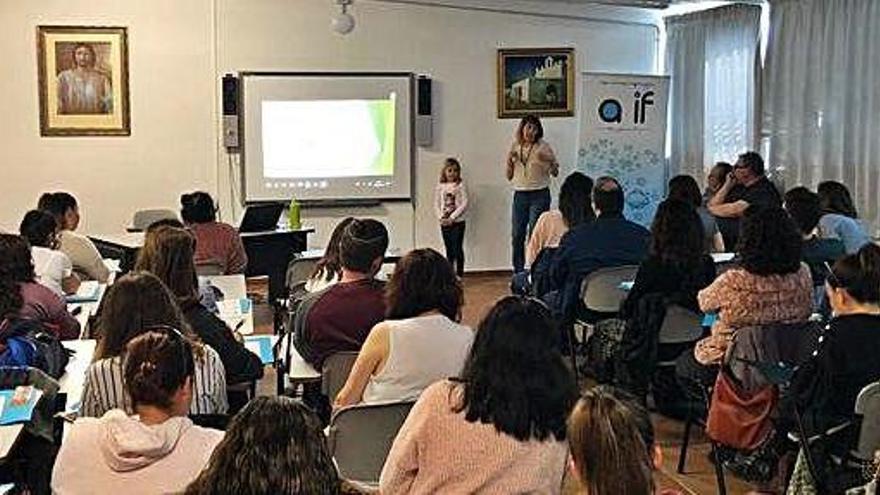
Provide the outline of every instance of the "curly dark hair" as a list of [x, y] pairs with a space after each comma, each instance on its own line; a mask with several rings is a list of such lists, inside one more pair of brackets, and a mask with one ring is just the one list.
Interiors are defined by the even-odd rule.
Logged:
[[659, 204], [651, 228], [651, 238], [650, 253], [664, 262], [681, 266], [685, 272], [699, 265], [704, 252], [704, 233], [702, 223], [694, 208], [688, 203], [675, 199], [667, 199]]
[[535, 142], [539, 141], [543, 138], [544, 132], [542, 124], [540, 120], [536, 115], [528, 114], [523, 117], [519, 123], [516, 134], [517, 142], [522, 144], [524, 139], [523, 132], [524, 127], [528, 124], [531, 124], [536, 127], [537, 133], [536, 131]]
[[668, 185], [668, 190], [667, 199], [673, 199], [685, 202], [695, 208], [702, 206], [702, 195], [695, 179], [689, 175], [678, 175], [669, 180]]
[[34, 282], [35, 276], [29, 244], [25, 239], [19, 236], [10, 234], [0, 234], [0, 319], [16, 317], [23, 304], [23, 300], [20, 291], [20, 284]]
[[180, 195], [181, 213], [181, 217], [184, 222], [192, 224], [212, 222], [216, 220], [216, 207], [212, 197], [207, 192], [199, 191]]
[[434, 309], [454, 321], [460, 321], [460, 310], [463, 303], [463, 289], [449, 261], [435, 250], [427, 248], [410, 251], [398, 262], [385, 290], [386, 314], [387, 319], [402, 319], [414, 317]]
[[787, 274], [797, 272], [800, 268], [802, 252], [802, 237], [793, 220], [780, 206], [749, 206], [742, 219], [737, 249], [741, 266], [747, 271], [756, 275], [764, 276], [778, 274]]
[[290, 398], [261, 396], [250, 401], [230, 422], [223, 440], [217, 445], [206, 468], [186, 489], [186, 495], [223, 493], [230, 494], [339, 494], [339, 481], [333, 461], [326, 447], [319, 420], [313, 412], [299, 402]]
[[845, 185], [836, 181], [824, 181], [819, 184], [817, 190], [820, 200], [821, 207], [823, 212], [840, 214], [852, 218], [858, 218], [858, 214], [849, 191]]
[[557, 345], [557, 326], [548, 308], [537, 299], [509, 295], [497, 302], [479, 324], [474, 341], [460, 377], [456, 381], [463, 392], [461, 402], [457, 407], [458, 412], [464, 411], [466, 421], [493, 424], [496, 430], [522, 441], [535, 440], [543, 441], [551, 436], [560, 442], [566, 438], [566, 418], [577, 397], [577, 386], [573, 375], [566, 365]]
[[323, 279], [328, 282], [341, 274], [342, 265], [340, 259], [340, 241], [346, 229], [355, 219], [354, 217], [347, 217], [338, 223], [334, 229], [329, 239], [323, 256], [317, 263], [310, 277], [313, 279]]
[[872, 303], [876, 304], [880, 303], [880, 247], [872, 243], [867, 243], [855, 253], [841, 258], [833, 265], [831, 274], [826, 281], [834, 288], [843, 288], [856, 300], [864, 304]]
[[559, 193], [558, 205], [564, 221], [569, 230], [570, 230], [583, 223], [591, 221], [595, 218], [595, 214], [592, 208], [592, 202], [591, 198], [592, 194], [593, 182], [591, 178], [579, 172], [573, 172], [564, 180]]

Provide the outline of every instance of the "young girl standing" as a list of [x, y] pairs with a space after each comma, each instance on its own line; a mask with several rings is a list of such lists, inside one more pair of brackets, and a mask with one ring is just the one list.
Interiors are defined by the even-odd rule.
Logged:
[[451, 157], [446, 159], [440, 176], [440, 182], [436, 188], [435, 207], [440, 224], [447, 258], [455, 269], [460, 278], [464, 272], [464, 259], [463, 242], [465, 227], [465, 214], [468, 204], [468, 199], [466, 189], [461, 177], [461, 166], [457, 159]]

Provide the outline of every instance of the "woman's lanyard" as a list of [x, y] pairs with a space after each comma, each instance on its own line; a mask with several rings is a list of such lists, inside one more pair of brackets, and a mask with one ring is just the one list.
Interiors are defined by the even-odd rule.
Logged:
[[524, 156], [523, 150], [523, 146], [524, 145], [520, 144], [520, 160], [524, 167], [526, 167], [536, 144], [537, 143], [532, 143], [529, 149], [528, 154]]

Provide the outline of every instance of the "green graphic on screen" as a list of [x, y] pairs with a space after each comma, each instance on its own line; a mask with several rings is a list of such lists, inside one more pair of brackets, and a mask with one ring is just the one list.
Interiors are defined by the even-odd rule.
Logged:
[[262, 101], [262, 137], [264, 177], [277, 179], [393, 176], [395, 160], [395, 99], [393, 93], [388, 99], [354, 100]]

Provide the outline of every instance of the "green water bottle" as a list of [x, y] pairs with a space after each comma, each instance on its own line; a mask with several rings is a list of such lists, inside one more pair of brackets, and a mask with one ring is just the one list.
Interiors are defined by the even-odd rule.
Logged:
[[297, 230], [301, 228], [300, 208], [300, 204], [294, 199], [291, 200], [288, 211], [288, 228], [292, 230]]

